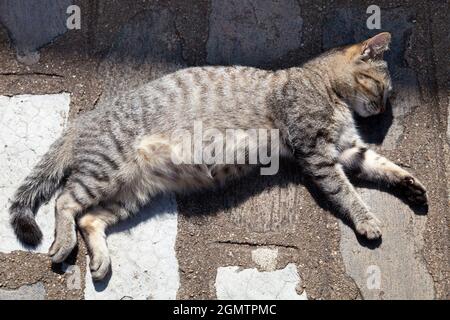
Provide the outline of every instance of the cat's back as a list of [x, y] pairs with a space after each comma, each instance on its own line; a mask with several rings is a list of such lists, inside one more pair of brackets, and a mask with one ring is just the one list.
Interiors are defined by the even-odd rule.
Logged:
[[265, 116], [267, 98], [279, 80], [279, 75], [274, 72], [251, 67], [237, 66], [224, 67], [213, 66], [194, 67], [181, 70], [151, 82], [141, 88], [137, 94], [142, 96], [143, 106], [151, 116], [161, 117], [163, 114], [165, 119], [169, 119], [180, 126], [180, 122], [194, 121], [213, 122], [218, 125], [223, 124], [232, 125], [233, 120], [239, 123], [239, 119], [248, 119], [248, 121], [258, 121]]
[[78, 134], [84, 136], [77, 141], [84, 146], [84, 137], [94, 137], [106, 135], [110, 131], [114, 132], [119, 136], [126, 136], [132, 139], [138, 136], [154, 134], [165, 134], [179, 128], [192, 129], [194, 122], [201, 122], [204, 128], [226, 129], [231, 128], [247, 129], [252, 128], [267, 128], [272, 126], [270, 112], [267, 107], [267, 97], [288, 78], [282, 70], [277, 72], [242, 66], [207, 66], [187, 68], [149, 82], [138, 88], [131, 90], [120, 96], [109, 105], [105, 105], [80, 116], [74, 125]]

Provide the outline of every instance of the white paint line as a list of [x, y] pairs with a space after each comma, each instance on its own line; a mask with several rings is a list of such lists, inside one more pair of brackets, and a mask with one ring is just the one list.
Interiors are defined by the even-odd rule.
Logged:
[[93, 283], [89, 272], [86, 273], [85, 299], [175, 299], [179, 286], [178, 262], [176, 258], [175, 245], [177, 230], [177, 211], [176, 202], [173, 195], [156, 199], [147, 206], [135, 217], [120, 224], [111, 231], [107, 239], [112, 261], [112, 276], [108, 281]]
[[[0, 252], [8, 253], [14, 250], [25, 250], [17, 240], [9, 223], [9, 202], [20, 183], [31, 171], [33, 167], [53, 142], [62, 132], [67, 120], [70, 103], [70, 95], [66, 93], [50, 95], [21, 95], [10, 97], [0, 96]], [[50, 201], [48, 205], [43, 206], [38, 212], [37, 221], [44, 234], [44, 242], [37, 248], [37, 252], [45, 253], [51, 244], [54, 232], [54, 201]]]
[[222, 267], [218, 268], [215, 285], [217, 298], [221, 300], [229, 299], [234, 300], [240, 299], [245, 300], [265, 300], [270, 299], [293, 300], [307, 300], [306, 291], [299, 295], [296, 290], [300, 283], [300, 278], [295, 264], [291, 263], [281, 270], [266, 272], [260, 272], [256, 269], [241, 269], [237, 266]]

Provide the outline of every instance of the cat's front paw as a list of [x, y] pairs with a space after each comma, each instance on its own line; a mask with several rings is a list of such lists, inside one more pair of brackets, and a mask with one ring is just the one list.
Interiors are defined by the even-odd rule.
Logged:
[[400, 184], [406, 197], [408, 201], [416, 205], [426, 205], [428, 201], [426, 192], [427, 192], [425, 188], [420, 181], [412, 176], [407, 176], [401, 179]]
[[381, 238], [382, 234], [381, 229], [381, 223], [375, 216], [371, 215], [367, 217], [367, 218], [357, 222], [355, 225], [356, 230], [360, 235], [365, 236], [368, 240], [373, 240]]
[[111, 267], [111, 261], [109, 256], [107, 253], [97, 252], [91, 257], [90, 263], [90, 267], [92, 278], [95, 281], [99, 281], [105, 278], [110, 271]]

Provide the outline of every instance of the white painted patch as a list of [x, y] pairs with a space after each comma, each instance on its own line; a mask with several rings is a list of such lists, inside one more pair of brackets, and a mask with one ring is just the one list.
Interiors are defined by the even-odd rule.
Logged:
[[[70, 95], [66, 93], [50, 95], [22, 95], [10, 97], [0, 96], [0, 252], [8, 253], [14, 250], [24, 250], [23, 246], [17, 241], [9, 222], [9, 202], [20, 183], [31, 171], [33, 167], [57, 137], [61, 134], [66, 123], [70, 104]], [[54, 232], [54, 200], [39, 210], [37, 220], [44, 234], [44, 241], [35, 251], [45, 253], [51, 244]]]
[[177, 213], [176, 202], [173, 196], [166, 197], [157, 199], [145, 208], [134, 218], [121, 223], [111, 231], [107, 239], [112, 261], [112, 275], [109, 280], [93, 283], [90, 272], [86, 274], [85, 299], [175, 299], [179, 285], [178, 263], [176, 258], [175, 245], [177, 230]]
[[278, 253], [278, 249], [263, 248], [259, 248], [252, 251], [252, 260], [264, 271], [274, 271], [276, 268]]
[[0, 300], [44, 300], [46, 296], [46, 291], [44, 285], [40, 282], [34, 284], [21, 286], [17, 289], [11, 290], [4, 289], [0, 289]]
[[217, 298], [221, 300], [231, 299], [234, 300], [240, 299], [245, 300], [264, 300], [271, 299], [294, 300], [307, 300], [306, 291], [300, 295], [296, 292], [296, 288], [300, 283], [300, 279], [295, 264], [290, 263], [284, 269], [268, 272], [260, 272], [256, 269], [246, 269], [240, 270], [240, 267], [236, 266], [222, 267], [218, 268], [215, 285]]

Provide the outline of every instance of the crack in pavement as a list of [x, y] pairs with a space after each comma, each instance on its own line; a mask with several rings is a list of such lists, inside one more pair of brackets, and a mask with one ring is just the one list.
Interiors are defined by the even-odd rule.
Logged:
[[209, 243], [216, 244], [221, 244], [238, 245], [254, 247], [278, 247], [283, 248], [294, 249], [299, 250], [298, 246], [292, 245], [286, 245], [274, 243], [267, 242], [263, 243], [258, 243], [241, 241], [223, 240], [216, 240]]

